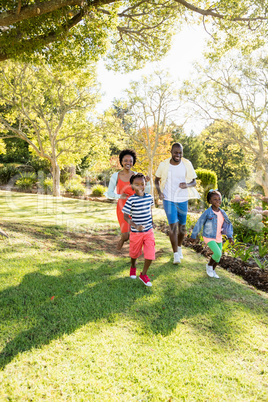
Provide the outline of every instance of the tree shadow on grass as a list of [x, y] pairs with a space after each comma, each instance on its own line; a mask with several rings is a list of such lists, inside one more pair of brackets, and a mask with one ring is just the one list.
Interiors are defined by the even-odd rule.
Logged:
[[[191, 323], [197, 331], [204, 329], [204, 336], [211, 334], [219, 340], [230, 338], [235, 324], [230, 323], [229, 316], [231, 311], [226, 299], [216, 299], [217, 289], [209, 288], [198, 278], [186, 284], [173, 280], [174, 267], [169, 263], [155, 265], [154, 274], [154, 286], [158, 287], [159, 296], [155, 302], [148, 302], [154, 295], [154, 288], [147, 288], [138, 280], [134, 281], [127, 277], [116, 277], [126, 268], [124, 262], [112, 262], [108, 259], [93, 263], [79, 261], [76, 269], [68, 270], [64, 261], [61, 265], [57, 264], [57, 273], [53, 274], [55, 267], [54, 263], [43, 264], [40, 271], [25, 275], [20, 285], [9, 288], [0, 293], [2, 321], [6, 320], [6, 333], [4, 341], [6, 344], [0, 355], [0, 365], [2, 369], [20, 353], [43, 346], [65, 334], [69, 334], [90, 322], [97, 322], [101, 320], [112, 322], [118, 314], [123, 315], [133, 321], [137, 321], [144, 329], [144, 333], [168, 335], [177, 327], [178, 323], [184, 323], [199, 315], [200, 319]], [[243, 301], [240, 306], [253, 311], [252, 302]], [[17, 326], [21, 324], [21, 331], [16, 335], [12, 337], [13, 325], [17, 333]], [[77, 261], [71, 260], [69, 266], [75, 266]], [[236, 332], [240, 332], [244, 329], [237, 326]], [[236, 287], [243, 286], [239, 284], [231, 285]]]
[[[16, 239], [18, 233], [25, 235], [27, 240], [31, 242], [36, 241], [41, 246], [45, 244], [46, 248], [55, 248], [59, 250], [66, 250], [66, 248], [80, 250], [87, 253], [91, 253], [93, 250], [104, 251], [119, 256], [128, 256], [128, 250], [127, 243], [120, 253], [116, 250], [116, 246], [119, 236], [119, 229], [110, 229], [101, 231], [99, 230], [95, 233], [91, 231], [89, 226], [87, 232], [80, 233], [75, 231], [68, 231], [66, 227], [54, 225], [30, 224], [12, 222], [8, 222], [1, 225], [10, 235], [10, 245], [15, 245], [18, 250], [18, 247], [23, 247], [22, 239]], [[20, 241], [22, 245], [15, 244]]]
[[[155, 278], [164, 274], [166, 279], [162, 281], [161, 285], [160, 296], [154, 306], [154, 310], [159, 312], [148, 324], [154, 334], [158, 333], [167, 336], [176, 328], [178, 323], [188, 324], [200, 334], [210, 335], [219, 342], [236, 342], [237, 336], [245, 331], [244, 327], [233, 319], [234, 314], [243, 314], [245, 312], [251, 314], [256, 318], [261, 317], [260, 321], [265, 321], [268, 325], [268, 299], [256, 290], [252, 291], [247, 285], [234, 282], [231, 278], [223, 277], [219, 280], [212, 279], [207, 276], [204, 269], [195, 269], [195, 276], [192, 276], [193, 268], [191, 264], [183, 262], [179, 268], [174, 270], [174, 267], [171, 262], [159, 268]], [[187, 272], [191, 273], [188, 278]], [[181, 275], [176, 274], [182, 271]]]
[[[2, 368], [14, 358], [17, 354], [48, 343], [64, 334], [69, 334], [89, 322], [96, 322], [109, 316], [122, 311], [135, 302], [135, 299], [143, 294], [144, 288], [134, 293], [130, 291], [131, 284], [129, 277], [127, 285], [122, 282], [126, 281], [125, 277], [112, 279], [110, 275], [115, 275], [126, 266], [118, 264], [110, 269], [111, 264], [108, 259], [100, 262], [90, 266], [91, 263], [79, 262], [79, 273], [75, 273], [75, 267], [71, 272], [66, 269], [66, 263], [61, 268], [57, 263], [57, 271], [63, 271], [60, 275], [46, 274], [39, 271], [25, 275], [21, 283], [17, 286], [11, 287], [0, 293], [2, 322], [7, 321], [6, 331], [8, 335], [13, 325], [18, 327], [18, 322], [24, 328], [13, 339], [9, 339], [0, 355], [0, 367]], [[45, 264], [42, 270], [49, 273], [56, 269], [54, 264]], [[70, 266], [76, 262], [72, 260]], [[9, 334], [7, 337], [13, 338]]]

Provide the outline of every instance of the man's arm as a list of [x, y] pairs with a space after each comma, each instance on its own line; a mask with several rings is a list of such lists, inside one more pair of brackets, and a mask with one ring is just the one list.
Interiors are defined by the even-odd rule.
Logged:
[[185, 183], [187, 182], [180, 183], [179, 187], [183, 189], [190, 187], [192, 187], [196, 186], [196, 179], [194, 179], [189, 183]]
[[160, 184], [160, 180], [162, 180], [158, 177], [155, 177], [155, 186], [159, 196], [159, 199], [162, 200], [164, 199], [164, 196], [162, 192], [161, 193]]

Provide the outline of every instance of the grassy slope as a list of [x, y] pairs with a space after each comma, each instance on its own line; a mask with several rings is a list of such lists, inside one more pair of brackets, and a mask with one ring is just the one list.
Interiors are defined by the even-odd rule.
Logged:
[[160, 254], [148, 273], [153, 282], [153, 288], [147, 288], [138, 280], [128, 279], [129, 259], [100, 250], [93, 241], [90, 252], [71, 242], [68, 231], [86, 230], [96, 234], [108, 229], [115, 234], [117, 226], [114, 205], [46, 197], [0, 192], [0, 201], [3, 226], [11, 236], [9, 240], [1, 241], [0, 322], [0, 366], [1, 401], [205, 401], [266, 401], [268, 397], [267, 347], [268, 342], [267, 315], [268, 310], [267, 295], [248, 286], [243, 281], [220, 269], [221, 280], [213, 280], [207, 277], [204, 270], [205, 259], [190, 250], [184, 250], [185, 257], [180, 267], [173, 267], [168, 237], [156, 231], [156, 247]]

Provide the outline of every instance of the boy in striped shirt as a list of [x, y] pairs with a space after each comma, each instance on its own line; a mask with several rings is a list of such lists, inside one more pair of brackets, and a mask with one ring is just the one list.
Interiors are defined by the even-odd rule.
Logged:
[[131, 176], [130, 183], [135, 193], [134, 195], [129, 197], [125, 205], [122, 210], [124, 214], [124, 219], [131, 225], [130, 238], [129, 237], [130, 244], [129, 253], [131, 260], [130, 277], [134, 279], [136, 278], [136, 260], [142, 253], [142, 249], [143, 247], [144, 259], [144, 266], [142, 271], [139, 276], [139, 279], [147, 286], [153, 286], [147, 274], [148, 269], [151, 264], [152, 260], [155, 260], [155, 242], [153, 229], [152, 208], [154, 201], [152, 195], [145, 193], [145, 175], [138, 173]]

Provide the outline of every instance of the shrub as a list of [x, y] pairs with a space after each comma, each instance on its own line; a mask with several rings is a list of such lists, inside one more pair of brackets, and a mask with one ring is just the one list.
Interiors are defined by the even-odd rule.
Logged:
[[20, 177], [21, 176], [17, 181], [16, 179], [15, 185], [21, 190], [29, 190], [36, 184], [37, 180], [35, 173], [20, 173]]
[[81, 183], [81, 180], [78, 178], [81, 177], [77, 175], [70, 172], [67, 167], [61, 169], [60, 181], [62, 184], [66, 184], [68, 181], [73, 180], [78, 182]]
[[199, 168], [201, 169], [196, 169], [196, 173], [198, 177], [199, 180], [201, 180], [201, 184], [204, 189], [208, 190], [212, 188], [217, 188], [217, 176], [215, 172], [210, 170]]
[[238, 195], [236, 195], [234, 199], [231, 200], [231, 204], [230, 205], [233, 211], [239, 216], [245, 216], [251, 210], [252, 206], [252, 197], [249, 195], [243, 198], [242, 198]]
[[49, 174], [51, 167], [51, 166], [50, 162], [46, 159], [37, 157], [33, 157], [31, 161], [30, 160], [30, 165], [34, 170], [36, 173], [36, 175], [39, 171], [43, 171], [45, 175], [46, 174]]
[[202, 199], [190, 199], [189, 202], [189, 207], [193, 207], [196, 210], [200, 210], [201, 206], [203, 208], [204, 201], [203, 197], [204, 193], [204, 189], [201, 183], [201, 180], [197, 179], [196, 180], [196, 187], [195, 187], [199, 194], [200, 194], [201, 198]]
[[75, 183], [70, 185], [69, 185], [67, 189], [66, 188], [67, 192], [71, 192], [73, 195], [77, 196], [81, 196], [85, 194], [86, 189], [83, 184]]
[[[53, 192], [53, 178], [49, 176], [44, 179], [39, 181], [39, 189], [42, 189], [45, 194], [52, 194]], [[65, 189], [61, 183], [60, 184], [60, 191], [61, 193], [65, 192]]]
[[80, 176], [76, 175], [69, 180], [69, 181], [65, 183], [65, 188], [67, 192], [71, 193], [76, 196], [81, 196], [85, 194], [86, 190], [85, 186], [82, 183], [82, 179]]
[[197, 221], [200, 216], [200, 214], [193, 214], [189, 213], [187, 214], [186, 227], [187, 233], [189, 233], [190, 234], [195, 225]]
[[52, 193], [53, 189], [53, 178], [47, 177], [42, 181], [44, 182], [40, 183], [43, 188], [44, 192], [47, 194], [48, 194]]
[[96, 185], [92, 187], [92, 195], [95, 196], [103, 196], [105, 192], [106, 190], [107, 192], [107, 187], [105, 187], [101, 185]]
[[233, 225], [237, 240], [247, 243], [256, 244], [264, 239], [266, 231], [265, 225], [263, 221], [262, 209], [257, 207], [253, 208], [254, 200], [252, 196], [248, 195], [243, 198], [237, 195], [230, 203], [230, 209], [229, 213], [228, 213]]
[[210, 170], [199, 168], [201, 169], [196, 169], [196, 173], [198, 177], [198, 178], [201, 182], [201, 185], [204, 190], [203, 197], [202, 195], [202, 200], [206, 203], [207, 194], [210, 189], [217, 189], [217, 176], [215, 172]]
[[3, 185], [8, 184], [8, 183], [12, 177], [14, 177], [18, 172], [17, 168], [13, 165], [5, 165], [7, 166], [0, 167], [0, 185]]

